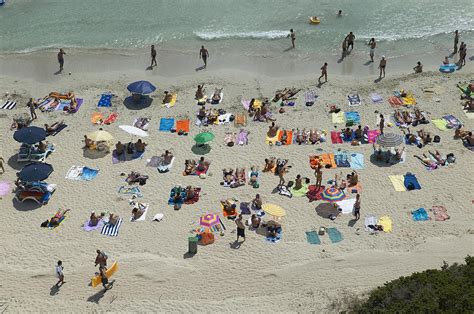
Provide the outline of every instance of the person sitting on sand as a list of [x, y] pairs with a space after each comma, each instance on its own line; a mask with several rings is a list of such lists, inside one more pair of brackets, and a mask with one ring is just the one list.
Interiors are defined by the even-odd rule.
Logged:
[[414, 133], [413, 135], [408, 127], [406, 132], [403, 128], [402, 130], [405, 136], [406, 142], [411, 145], [411, 144], [416, 145], [421, 148], [422, 146], [421, 142], [421, 138], [417, 137]]
[[201, 106], [201, 107], [198, 112], [197, 118], [202, 121], [206, 118], [207, 114], [205, 106]]
[[234, 181], [234, 171], [235, 170], [231, 169], [224, 168], [223, 171], [223, 184], [229, 185], [233, 183]]
[[358, 177], [358, 173], [355, 171], [352, 172], [352, 173], [347, 176], [348, 180], [349, 186], [356, 186], [358, 183], [359, 178]]
[[373, 147], [374, 155], [376, 160], [382, 160], [383, 158], [382, 154], [382, 150], [380, 146], [375, 143], [373, 143]]
[[75, 97], [75, 94], [71, 91], [67, 93], [67, 99], [71, 100], [69, 105], [64, 107], [64, 111], [70, 112], [75, 112], [77, 109], [77, 101]]
[[51, 135], [55, 133], [64, 123], [63, 122], [65, 121], [59, 121], [61, 122], [56, 122], [50, 125], [46, 124], [44, 124], [44, 127], [46, 131], [47, 135]]
[[405, 124], [405, 121], [402, 113], [401, 110], [395, 110], [394, 117], [397, 122], [401, 124]]
[[289, 170], [287, 169], [292, 167], [290, 166], [288, 166], [288, 160], [286, 159], [279, 159], [281, 158], [277, 159], [276, 164], [275, 173], [276, 175], [280, 175], [282, 172], [283, 174], [285, 173]]
[[423, 66], [420, 61], [418, 61], [416, 66], [412, 69], [416, 72], [414, 73], [422, 73]]
[[432, 142], [432, 140], [431, 136], [429, 132], [424, 131], [424, 129], [420, 129], [422, 130], [418, 130], [417, 132], [419, 136], [422, 140], [424, 145], [426, 145]]
[[204, 86], [204, 84], [202, 84], [197, 86], [197, 90], [195, 94], [195, 99], [198, 100], [202, 99], [204, 96], [205, 91]]
[[120, 217], [118, 215], [111, 213], [110, 212], [108, 224], [114, 226], [116, 225]]
[[279, 141], [281, 144], [282, 145], [286, 145], [286, 144], [288, 137], [287, 130], [282, 130], [281, 135], [281, 137]]
[[162, 159], [162, 165], [169, 165], [171, 162], [173, 158], [173, 154], [167, 150], [165, 150], [165, 153], [161, 155]]
[[354, 132], [354, 139], [358, 141], [362, 141], [364, 137], [363, 132], [361, 125], [358, 125], [358, 127]]
[[168, 104], [172, 101], [173, 95], [167, 91], [164, 91], [164, 97], [162, 101], [162, 104]]
[[258, 184], [258, 175], [259, 177], [258, 167], [254, 166], [252, 166], [251, 169], [249, 183], [249, 185], [256, 187], [256, 184]]
[[299, 145], [306, 143], [306, 133], [304, 129], [303, 130], [297, 129], [296, 136], [296, 141], [298, 144]]
[[251, 228], [256, 229], [258, 229], [260, 225], [261, 221], [261, 218], [258, 217], [254, 214], [252, 214], [251, 219]]
[[142, 217], [145, 212], [145, 205], [142, 204], [138, 202], [135, 202], [134, 208], [132, 210], [132, 221], [138, 220], [141, 216]]
[[276, 122], [272, 122], [271, 126], [270, 126], [268, 131], [267, 134], [268, 138], [274, 138], [276, 136], [279, 129], [279, 127], [274, 123]]
[[97, 217], [97, 216], [94, 211], [93, 211], [90, 216], [89, 225], [90, 227], [94, 227], [97, 226], [99, 222], [102, 217]]
[[125, 148], [125, 146], [119, 141], [115, 146], [115, 150], [117, 155], [119, 156], [123, 154], [124, 154]]
[[267, 237], [274, 238], [276, 238], [278, 234], [279, 231], [281, 231], [281, 224], [273, 220], [267, 222]]
[[419, 124], [425, 124], [429, 123], [426, 118], [423, 114], [419, 109], [415, 107], [414, 110], [415, 117], [415, 121]]
[[190, 175], [195, 173], [196, 171], [196, 161], [194, 160], [186, 160], [185, 163], [185, 169], [184, 174], [186, 175]]
[[321, 139], [320, 135], [318, 131], [314, 129], [311, 129], [309, 135], [309, 142], [313, 145], [319, 142]]
[[473, 134], [472, 132], [468, 132], [468, 135], [463, 138], [463, 142], [467, 145], [470, 146], [474, 146], [474, 139]]
[[260, 195], [261, 194], [256, 194], [255, 198], [253, 199], [251, 203], [254, 210], [262, 210], [263, 201]]
[[403, 120], [404, 120], [406, 124], [411, 124], [413, 120], [409, 112], [407, 111], [402, 111]]
[[216, 88], [213, 95], [212, 94], [211, 100], [211, 104], [219, 104], [219, 103], [221, 100], [221, 96], [222, 88], [218, 89], [219, 88]]
[[209, 164], [207, 161], [205, 161], [204, 157], [200, 157], [198, 164], [196, 169], [198, 169], [196, 170], [202, 172], [204, 171], [208, 168]]
[[470, 99], [466, 101], [463, 105], [463, 110], [470, 111], [474, 111], [474, 99]]
[[135, 144], [135, 146], [136, 152], [141, 153], [143, 153], [145, 150], [146, 145], [147, 147], [147, 143], [141, 141], [143, 140], [140, 139], [139, 138]]
[[238, 187], [244, 185], [246, 180], [245, 168], [236, 168], [235, 175], [235, 181], [232, 185], [231, 187]]
[[351, 139], [352, 137], [352, 133], [353, 133], [351, 129], [349, 128], [344, 129], [346, 130], [341, 130], [342, 135], [343, 133], [343, 138], [346, 139]]
[[462, 139], [468, 136], [469, 132], [464, 130], [462, 125], [459, 125], [456, 129], [454, 134], [454, 138], [457, 139]]
[[94, 141], [93, 141], [86, 136], [88, 135], [84, 135], [84, 140], [83, 140], [85, 144], [83, 148], [86, 149], [92, 149], [94, 146]]
[[295, 182], [294, 190], [299, 190], [303, 187], [302, 178], [300, 174], [299, 173], [296, 177]]
[[196, 189], [191, 186], [187, 186], [185, 189], [185, 200], [192, 200], [196, 195]]
[[276, 165], [276, 161], [275, 157], [270, 157], [272, 158], [266, 158], [265, 161], [265, 166], [262, 172], [268, 172], [273, 171]]
[[443, 65], [449, 65], [450, 63], [447, 55], [443, 61]]

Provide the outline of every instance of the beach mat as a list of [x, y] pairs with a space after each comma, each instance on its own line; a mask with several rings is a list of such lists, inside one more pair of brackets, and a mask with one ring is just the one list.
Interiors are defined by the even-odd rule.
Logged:
[[317, 185], [309, 185], [308, 187], [308, 191], [306, 195], [308, 197], [309, 201], [310, 202], [323, 199], [322, 198], [322, 195], [321, 195], [325, 188], [325, 186], [321, 186], [319, 189], [315, 186]]
[[305, 184], [300, 188], [302, 189], [296, 190], [295, 191], [294, 186], [290, 189], [292, 196], [297, 197], [299, 197], [306, 196], [306, 195], [308, 191], [308, 186], [309, 185]]
[[353, 208], [356, 201], [355, 197], [354, 199], [347, 199], [337, 202], [336, 203], [337, 207], [338, 207], [342, 214], [350, 214], [353, 212]]
[[327, 229], [327, 233], [329, 238], [332, 243], [337, 243], [342, 241], [343, 240], [343, 236], [342, 235], [338, 229], [332, 227]]
[[345, 122], [344, 119], [344, 113], [345, 112], [341, 111], [337, 113], [332, 113], [332, 123], [335, 124], [343, 124]]
[[117, 237], [119, 232], [120, 227], [123, 221], [123, 218], [120, 218], [115, 225], [105, 224], [104, 225], [101, 231], [101, 234], [113, 237]]
[[[290, 130], [286, 130], [287, 137], [286, 142], [282, 145], [288, 145], [292, 144], [293, 136], [293, 132]], [[283, 129], [278, 135], [278, 141], [280, 141], [281, 142], [283, 134]]]
[[435, 221], [444, 221], [450, 219], [450, 217], [447, 213], [447, 209], [443, 206], [433, 206], [431, 210], [432, 211], [435, 218]]
[[425, 221], [430, 220], [429, 216], [425, 209], [424, 208], [420, 208], [411, 212], [412, 216], [412, 219], [415, 221]]
[[383, 231], [387, 233], [392, 232], [392, 221], [390, 217], [388, 216], [382, 216], [379, 220], [379, 226], [380, 224], [383, 228]]
[[160, 121], [159, 131], [166, 131], [170, 132], [173, 127], [175, 123], [175, 119], [173, 118], [161, 118]]
[[307, 231], [306, 234], [306, 238], [308, 243], [313, 244], [321, 244], [318, 233], [315, 231]]
[[14, 109], [17, 103], [16, 101], [7, 101], [3, 102], [0, 106], [0, 109], [9, 110], [10, 110]]
[[432, 122], [438, 129], [442, 131], [446, 131], [448, 129], [447, 126], [448, 124], [446, 120], [442, 119], [433, 119]]
[[394, 187], [395, 191], [407, 191], [405, 186], [404, 183], [404, 176], [402, 175], [393, 175], [389, 176], [389, 178], [392, 183], [393, 187]]
[[407, 191], [408, 190], [417, 190], [421, 189], [421, 186], [418, 181], [415, 175], [411, 174], [406, 174], [404, 177], [404, 185]]
[[350, 168], [356, 170], [360, 170], [365, 168], [364, 163], [364, 154], [360, 153], [351, 153], [350, 156]]
[[103, 93], [97, 105], [97, 107], [110, 107], [112, 106], [111, 102], [112, 96], [112, 94], [108, 93]]
[[281, 130], [278, 130], [277, 134], [273, 137], [271, 138], [267, 136], [266, 135], [265, 143], [268, 145], [272, 144], [273, 145], [278, 141], [280, 134]]
[[84, 224], [82, 227], [83, 230], [88, 232], [93, 231], [98, 229], [102, 229], [104, 225], [104, 222], [101, 218], [99, 221], [97, 225], [95, 226], [90, 226], [90, 219], [88, 219]]
[[186, 120], [177, 120], [176, 123], [176, 132], [182, 132], [189, 133], [190, 129], [190, 120], [188, 119], [184, 119]]
[[149, 209], [149, 204], [142, 204], [144, 205], [144, 209], [143, 207], [144, 212], [138, 219], [134, 220], [132, 215], [132, 217], [130, 217], [130, 221], [134, 222], [141, 221], [145, 221], [146, 219], [147, 213]]
[[331, 131], [331, 140], [332, 144], [342, 144], [343, 142], [342, 138], [341, 137], [341, 132], [333, 131]]

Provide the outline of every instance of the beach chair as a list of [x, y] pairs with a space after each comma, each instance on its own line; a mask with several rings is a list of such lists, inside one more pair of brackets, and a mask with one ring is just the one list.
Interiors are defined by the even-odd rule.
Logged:
[[31, 148], [31, 145], [27, 144], [22, 144], [20, 147], [18, 154], [17, 161], [20, 162], [24, 162], [29, 161], [29, 157]]
[[47, 148], [44, 153], [41, 153], [30, 150], [30, 153], [28, 159], [30, 161], [44, 162], [48, 155], [54, 152], [55, 148], [54, 144], [50, 144], [52, 143], [48, 144]]
[[23, 203], [25, 201], [31, 200], [41, 205], [46, 205], [51, 197], [52, 193], [48, 191], [37, 191], [23, 190], [17, 192], [14, 199], [19, 202]]

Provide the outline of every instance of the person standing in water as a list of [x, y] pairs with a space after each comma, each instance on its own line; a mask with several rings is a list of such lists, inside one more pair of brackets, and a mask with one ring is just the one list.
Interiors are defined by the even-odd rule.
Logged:
[[58, 62], [60, 67], [59, 71], [61, 72], [63, 70], [64, 60], [64, 55], [66, 55], [66, 54], [63, 49], [60, 49], [60, 50], [57, 55]]
[[369, 53], [372, 64], [374, 61], [374, 53], [376, 46], [376, 42], [374, 38], [371, 38], [370, 42], [369, 40], [370, 51]]
[[465, 61], [467, 54], [467, 47], [465, 43], [463, 42], [462, 41], [459, 50], [459, 58], [458, 65], [460, 66], [464, 66], [466, 63], [466, 59]]
[[454, 47], [453, 54], [457, 54], [458, 50], [459, 34], [457, 29], [454, 34]]
[[351, 32], [346, 36], [345, 40], [347, 41], [347, 49], [351, 48], [351, 52], [352, 51], [354, 46], [355, 34], [354, 36], [353, 32]]
[[290, 29], [290, 34], [286, 37], [290, 37], [291, 39], [292, 44], [292, 48], [295, 48], [295, 43], [296, 37], [295, 33], [293, 29]]
[[153, 66], [157, 66], [157, 61], [156, 59], [157, 53], [155, 49], [155, 46], [153, 45], [151, 45], [151, 63], [150, 67], [153, 68]]
[[325, 64], [321, 67], [321, 75], [318, 79], [318, 82], [321, 83], [320, 79], [323, 77], [325, 78], [325, 82], [327, 82], [327, 68], [328, 64], [327, 63], [323, 63]]
[[200, 53], [199, 52], [200, 58], [201, 59], [202, 59], [204, 63], [204, 66], [206, 69], [207, 65], [207, 60], [209, 56], [209, 53], [207, 49], [203, 46], [201, 46]]
[[338, 17], [342, 17], [342, 10], [339, 10], [337, 15]]
[[345, 38], [342, 44], [342, 53], [341, 60], [343, 60], [347, 54], [347, 41]]
[[386, 63], [387, 62], [384, 55], [383, 57], [382, 55], [382, 59], [380, 60], [379, 67], [380, 71], [379, 78], [382, 78], [382, 73], [384, 78], [385, 77], [385, 73]]

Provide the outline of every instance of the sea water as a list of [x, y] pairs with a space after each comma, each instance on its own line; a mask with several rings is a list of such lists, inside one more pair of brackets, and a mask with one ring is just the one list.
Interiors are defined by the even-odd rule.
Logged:
[[[272, 57], [280, 55], [286, 51], [295, 57], [307, 58], [313, 55], [339, 54], [344, 36], [351, 31], [356, 35], [356, 51], [368, 51], [366, 44], [372, 36], [378, 41], [378, 51], [389, 56], [399, 56], [437, 51], [451, 50], [453, 45], [453, 31], [457, 29], [461, 32], [461, 40], [473, 44], [474, 24], [474, 0], [459, 0], [453, 1], [437, 0], [217, 0], [11, 0], [0, 9], [0, 53], [22, 53], [51, 48], [120, 49], [144, 48], [154, 44], [161, 48], [197, 54], [201, 45], [205, 45], [211, 53]], [[296, 49], [289, 51], [290, 42], [287, 36], [291, 27], [296, 31]], [[308, 20], [309, 16], [317, 16], [322, 20], [320, 25], [311, 25]], [[339, 9], [343, 11], [343, 17], [336, 17]]]

